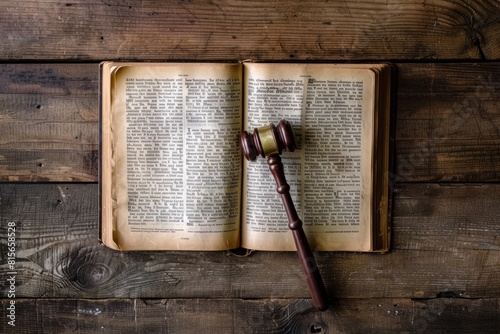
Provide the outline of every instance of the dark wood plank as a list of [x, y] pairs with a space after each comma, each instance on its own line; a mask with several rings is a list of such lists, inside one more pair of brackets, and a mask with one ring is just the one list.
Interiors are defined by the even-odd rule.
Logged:
[[398, 88], [395, 166], [396, 181], [444, 181], [467, 182], [499, 181], [500, 171], [500, 67], [498, 63], [484, 66], [480, 64], [448, 64], [427, 64], [423, 65], [405, 64], [398, 65], [399, 73]]
[[85, 300], [63, 299], [16, 300], [16, 326], [12, 327], [8, 325], [7, 310], [9, 300], [3, 299], [0, 303], [0, 329], [7, 333], [44, 332], [48, 330], [52, 333], [94, 333], [103, 331], [107, 333], [269, 333], [277, 334], [282, 333], [432, 333], [496, 333], [499, 325], [500, 313], [500, 299], [472, 299], [438, 298], [427, 300], [393, 299], [389, 298], [375, 299], [338, 299], [327, 312], [318, 312], [313, 309], [310, 301], [302, 299], [274, 299], [254, 300], [232, 299], [195, 299], [191, 300], [179, 299], [145, 300], [137, 299]]
[[0, 132], [3, 136], [0, 140], [0, 181], [96, 181], [98, 168], [98, 94], [97, 87], [98, 65], [64, 64], [17, 64], [0, 66]]
[[[397, 181], [413, 182], [444, 181], [467, 182], [496, 181], [500, 180], [500, 109], [498, 105], [500, 98], [500, 67], [499, 63], [475, 64], [456, 64], [398, 64], [399, 78], [396, 138], [396, 159], [395, 177]], [[98, 119], [97, 64], [15, 64], [0, 66], [0, 131], [2, 135], [0, 142], [0, 181], [97, 181], [98, 134]]]
[[500, 251], [500, 227], [498, 223], [497, 204], [500, 200], [500, 187], [496, 184], [486, 184], [400, 184], [395, 187], [393, 218], [394, 248], [400, 250], [420, 250], [455, 253], [459, 253], [469, 250]]
[[[131, 297], [144, 298], [199, 298], [228, 297], [255, 298], [279, 297], [307, 298], [308, 292], [300, 265], [295, 252], [255, 252], [247, 257], [236, 256], [231, 252], [115, 252], [99, 244], [97, 220], [97, 184], [0, 184], [0, 243], [2, 260], [5, 264], [7, 222], [17, 221], [17, 297], [50, 297], [103, 298]], [[438, 184], [399, 184], [396, 188], [394, 201], [393, 248], [387, 255], [332, 252], [314, 252], [330, 297], [355, 298], [432, 298], [442, 294], [473, 298], [500, 297], [500, 227], [498, 223], [500, 195], [500, 184], [492, 184], [456, 186], [442, 186]], [[8, 276], [9, 268], [3, 265], [0, 269], [0, 285]], [[6, 297], [7, 290], [2, 289], [0, 296]]]
[[158, 0], [136, 1], [35, 1], [23, 0], [13, 6], [7, 1], [0, 6], [0, 30], [3, 36], [0, 51], [0, 60], [70, 60], [137, 59], [164, 60], [168, 59], [227, 60], [310, 60], [395, 59], [498, 59], [500, 55], [498, 32], [500, 25], [498, 18], [498, 3], [488, 0], [469, 3], [453, 0], [434, 3], [385, 1], [386, 0], [345, 2], [315, 0], [311, 1], [197, 1], [165, 2]]

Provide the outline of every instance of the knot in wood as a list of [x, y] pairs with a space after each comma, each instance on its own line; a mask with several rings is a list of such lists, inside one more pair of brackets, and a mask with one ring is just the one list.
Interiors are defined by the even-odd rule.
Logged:
[[111, 281], [121, 266], [121, 261], [118, 261], [108, 254], [101, 252], [95, 251], [94, 247], [85, 248], [71, 251], [68, 255], [59, 262], [58, 267], [58, 271], [67, 278], [70, 283], [76, 288], [80, 290], [86, 290], [98, 288], [100, 289]]
[[109, 280], [111, 275], [111, 271], [110, 267], [102, 263], [85, 263], [77, 269], [77, 282], [84, 288], [90, 288], [94, 287], [99, 286]]

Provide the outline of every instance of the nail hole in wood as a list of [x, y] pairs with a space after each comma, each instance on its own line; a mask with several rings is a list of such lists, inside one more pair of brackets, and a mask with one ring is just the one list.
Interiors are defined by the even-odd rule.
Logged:
[[310, 326], [310, 331], [308, 332], [313, 333], [323, 333], [323, 330], [321, 324], [315, 323]]

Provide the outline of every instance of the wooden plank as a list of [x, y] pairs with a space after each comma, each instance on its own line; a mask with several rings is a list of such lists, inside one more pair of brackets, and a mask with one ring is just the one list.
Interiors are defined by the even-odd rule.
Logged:
[[500, 110], [498, 106], [500, 99], [500, 67], [498, 63], [485, 66], [481, 64], [427, 64], [423, 65], [407, 64], [399, 64], [399, 70], [396, 130], [395, 174], [397, 181], [444, 181], [467, 182], [498, 181], [500, 174]]
[[[235, 256], [232, 252], [115, 252], [99, 244], [97, 220], [97, 184], [0, 184], [0, 245], [4, 249], [6, 244], [7, 222], [17, 222], [16, 239], [17, 297], [129, 298], [210, 298], [216, 297], [261, 298], [275, 297], [286, 298], [307, 298], [309, 293], [295, 252], [255, 252], [246, 257]], [[398, 184], [395, 190], [393, 228], [393, 250], [385, 255], [335, 252], [314, 252], [330, 296], [336, 298], [432, 298], [442, 294], [471, 298], [500, 297], [500, 227], [498, 223], [500, 194], [500, 184], [445, 186], [437, 184]], [[9, 271], [8, 266], [0, 266], [0, 282], [5, 282]], [[0, 296], [6, 297], [7, 290], [2, 288]]]
[[455, 184], [400, 184], [395, 187], [393, 218], [393, 232], [395, 236], [393, 243], [394, 249], [403, 250], [419, 250], [458, 253], [470, 250], [483, 250], [489, 255], [487, 250], [500, 251], [500, 227], [498, 223], [498, 215], [496, 207], [500, 200], [500, 187], [496, 184]]
[[[399, 77], [396, 140], [396, 166], [394, 174], [396, 180], [402, 182], [454, 181], [464, 182], [498, 181], [500, 177], [500, 109], [497, 104], [500, 99], [500, 67], [499, 63], [475, 64], [456, 64], [398, 64]], [[98, 134], [98, 119], [97, 64], [12, 64], [0, 66], [0, 171], [0, 181], [97, 181]]]
[[227, 0], [165, 3], [161, 0], [105, 2], [79, 0], [70, 2], [25, 0], [16, 2], [16, 6], [6, 1], [0, 7], [0, 29], [3, 33], [0, 50], [0, 60], [97, 60], [110, 59], [147, 60], [193, 59], [200, 60], [296, 60], [411, 59], [498, 59], [500, 54], [498, 32], [500, 23], [497, 18], [498, 4], [488, 0], [464, 4], [456, 1], [407, 1], [401, 2], [380, 0], [374, 1], [339, 2], [335, 1], [231, 1]]
[[0, 66], [0, 151], [0, 181], [95, 181], [98, 173], [98, 95], [97, 86], [98, 70], [97, 65], [68, 64], [17, 64]]
[[108, 333], [273, 333], [386, 333], [494, 333], [498, 330], [500, 315], [500, 298], [478, 299], [438, 298], [427, 300], [393, 299], [337, 299], [327, 312], [318, 312], [313, 309], [310, 301], [305, 299], [274, 299], [254, 300], [232, 299], [196, 299], [192, 300], [178, 299], [163, 299], [145, 300], [137, 299], [85, 300], [63, 299], [16, 300], [16, 327], [9, 326], [7, 315], [8, 300], [4, 299], [0, 301], [0, 328], [7, 333], [46, 332], [57, 333], [61, 332], [94, 333], [104, 331]]

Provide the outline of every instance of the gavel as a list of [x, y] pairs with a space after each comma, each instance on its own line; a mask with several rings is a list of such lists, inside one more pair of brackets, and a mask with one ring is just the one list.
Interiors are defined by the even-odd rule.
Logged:
[[280, 156], [284, 150], [292, 153], [296, 148], [296, 144], [292, 128], [289, 122], [285, 120], [281, 120], [277, 127], [273, 124], [255, 128], [253, 134], [243, 130], [241, 137], [241, 144], [243, 153], [246, 159], [250, 161], [254, 161], [260, 156], [267, 159], [269, 169], [275, 180], [277, 186], [276, 190], [281, 196], [288, 219], [288, 226], [292, 233], [301, 264], [306, 277], [313, 303], [317, 310], [322, 311], [327, 310], [329, 305], [328, 296], [315, 259], [302, 226], [303, 224], [298, 215], [290, 194], [290, 187], [286, 180], [282, 161]]

